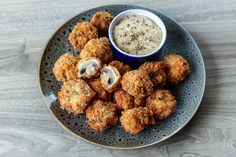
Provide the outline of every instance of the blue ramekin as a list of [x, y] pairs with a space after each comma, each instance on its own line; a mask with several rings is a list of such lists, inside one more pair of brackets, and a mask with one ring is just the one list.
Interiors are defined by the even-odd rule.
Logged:
[[[110, 24], [108, 34], [112, 49], [117, 59], [123, 62], [132, 66], [136, 66], [141, 64], [146, 61], [151, 59], [157, 56], [164, 44], [166, 40], [167, 34], [166, 28], [162, 20], [156, 15], [149, 11], [140, 9], [132, 9], [130, 10], [129, 10], [122, 12], [116, 16]], [[129, 16], [133, 16], [131, 15], [140, 15], [145, 16], [149, 18], [161, 28], [162, 32], [162, 39], [159, 46], [153, 51], [147, 54], [141, 55], [136, 55], [127, 53], [123, 51], [118, 47], [113, 39], [113, 30], [117, 23], [125, 17]]]

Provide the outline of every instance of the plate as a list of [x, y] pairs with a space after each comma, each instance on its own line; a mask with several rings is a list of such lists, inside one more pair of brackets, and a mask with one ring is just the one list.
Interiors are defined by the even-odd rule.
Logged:
[[[194, 40], [186, 30], [174, 20], [165, 14], [158, 11], [139, 6], [127, 5], [111, 5], [107, 6], [104, 6], [92, 9], [79, 14], [67, 22], [57, 30], [49, 40], [44, 50], [43, 51], [39, 65], [38, 78], [39, 76], [39, 86], [42, 97], [45, 104], [56, 121], [64, 128], [73, 135], [91, 143], [111, 148], [122, 149], [131, 149], [144, 147], [158, 143], [170, 137], [176, 133], [187, 124], [196, 112], [201, 102], [204, 93], [206, 76], [204, 62], [201, 53]], [[86, 119], [84, 115], [78, 116], [74, 116], [61, 109], [60, 109], [57, 97], [57, 91], [61, 88], [62, 84], [56, 80], [53, 74], [52, 69], [55, 62], [60, 56], [66, 52], [69, 52], [77, 55], [80, 53], [72, 48], [68, 41], [68, 37], [71, 30], [76, 23], [90, 19], [92, 15], [98, 11], [107, 11], [114, 15], [126, 10], [135, 8], [148, 10], [159, 16], [162, 19], [166, 26], [167, 32], [167, 39], [158, 58], [153, 58], [153, 60], [161, 60], [165, 55], [174, 53], [182, 55], [189, 61], [191, 73], [184, 81], [173, 88], [172, 90], [177, 99], [177, 109], [170, 117], [155, 125], [149, 127], [137, 135], [131, 135], [126, 133], [119, 125], [108, 129], [101, 133], [99, 133], [91, 129], [86, 122]]]

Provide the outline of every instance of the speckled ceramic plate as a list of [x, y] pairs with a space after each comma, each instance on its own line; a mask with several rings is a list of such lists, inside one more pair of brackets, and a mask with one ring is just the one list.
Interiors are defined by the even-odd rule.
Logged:
[[[125, 5], [111, 5], [109, 6], [104, 6], [89, 10], [79, 14], [67, 22], [60, 28], [59, 28], [49, 40], [44, 50], [40, 61], [39, 70], [39, 78], [40, 90], [43, 99], [46, 105], [57, 122], [65, 129], [76, 137], [78, 137], [92, 143], [111, 148], [122, 149], [130, 149], [143, 147], [158, 143], [168, 138], [176, 133], [187, 124], [196, 112], [203, 97], [205, 85], [205, 71], [204, 62], [201, 53], [193, 39], [187, 32], [186, 30], [170, 17], [158, 11], [137, 6]], [[191, 71], [191, 75], [187, 77], [184, 81], [173, 88], [172, 90], [178, 101], [177, 108], [175, 112], [171, 116], [160, 123], [152, 126], [146, 129], [138, 135], [131, 135], [126, 133], [119, 125], [106, 130], [102, 133], [99, 133], [91, 129], [86, 122], [85, 116], [74, 116], [60, 109], [57, 97], [57, 91], [61, 88], [61, 84], [55, 78], [52, 71], [53, 66], [55, 62], [60, 56], [66, 52], [68, 52], [79, 55], [79, 53], [71, 47], [68, 41], [68, 36], [73, 26], [78, 22], [89, 20], [94, 13], [98, 11], [104, 10], [116, 15], [122, 11], [135, 8], [146, 9], [158, 15], [162, 19], [166, 26], [167, 32], [167, 39], [159, 58], [155, 58], [154, 60], [159, 60], [168, 54], [175, 53], [183, 55], [189, 62]]]

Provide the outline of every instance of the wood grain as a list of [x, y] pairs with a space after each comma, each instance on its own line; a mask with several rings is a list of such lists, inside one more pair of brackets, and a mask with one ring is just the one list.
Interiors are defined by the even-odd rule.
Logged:
[[[55, 156], [84, 157], [92, 156], [117, 157], [121, 156], [136, 157], [142, 156], [154, 157], [158, 156], [163, 157], [227, 157], [236, 156], [236, 100], [235, 96], [236, 92], [236, 1], [232, 0], [223, 1], [219, 0], [198, 1], [192, 0], [167, 0], [158, 2], [154, 0], [145, 1], [137, 0], [110, 0], [92, 1], [72, 0], [68, 1], [64, 0], [53, 1], [41, 0], [0, 0], [0, 7], [0, 99], [0, 156], [35, 157]], [[53, 32], [68, 19], [82, 11], [98, 6], [118, 3], [137, 4], [164, 11], [177, 20], [187, 29], [197, 42], [203, 54], [206, 66], [207, 76], [207, 83], [206, 90], [203, 101], [197, 113], [189, 124], [180, 132], [165, 142], [145, 148], [136, 150], [113, 150], [95, 146], [75, 138], [61, 128], [53, 119], [43, 104], [38, 91], [37, 74], [37, 67], [41, 51], [46, 41]]]

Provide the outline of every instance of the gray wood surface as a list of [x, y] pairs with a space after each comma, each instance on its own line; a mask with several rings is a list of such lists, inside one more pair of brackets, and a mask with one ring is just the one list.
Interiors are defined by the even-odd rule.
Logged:
[[[43, 0], [1, 0], [0, 3], [0, 157], [10, 156], [18, 157], [63, 156], [76, 157], [80, 156], [85, 157], [89, 156], [120, 157], [128, 156], [129, 157], [154, 157], [158, 156], [163, 157], [231, 157], [236, 156], [236, 40], [236, 0], [167, 0], [163, 1], [149, 0], [145, 2], [144, 0], [101, 0], [97, 1], [87, 0], [57, 0], [53, 1]], [[163, 143], [145, 148], [136, 150], [112, 150], [92, 145], [75, 138], [61, 128], [53, 119], [43, 104], [38, 91], [37, 72], [37, 67], [42, 48], [46, 41], [53, 32], [68, 19], [82, 11], [98, 6], [119, 3], [136, 4], [164, 11], [182, 24], [187, 29], [197, 42], [203, 54], [205, 61], [207, 73], [207, 83], [205, 95], [199, 110], [190, 123], [179, 133]]]

